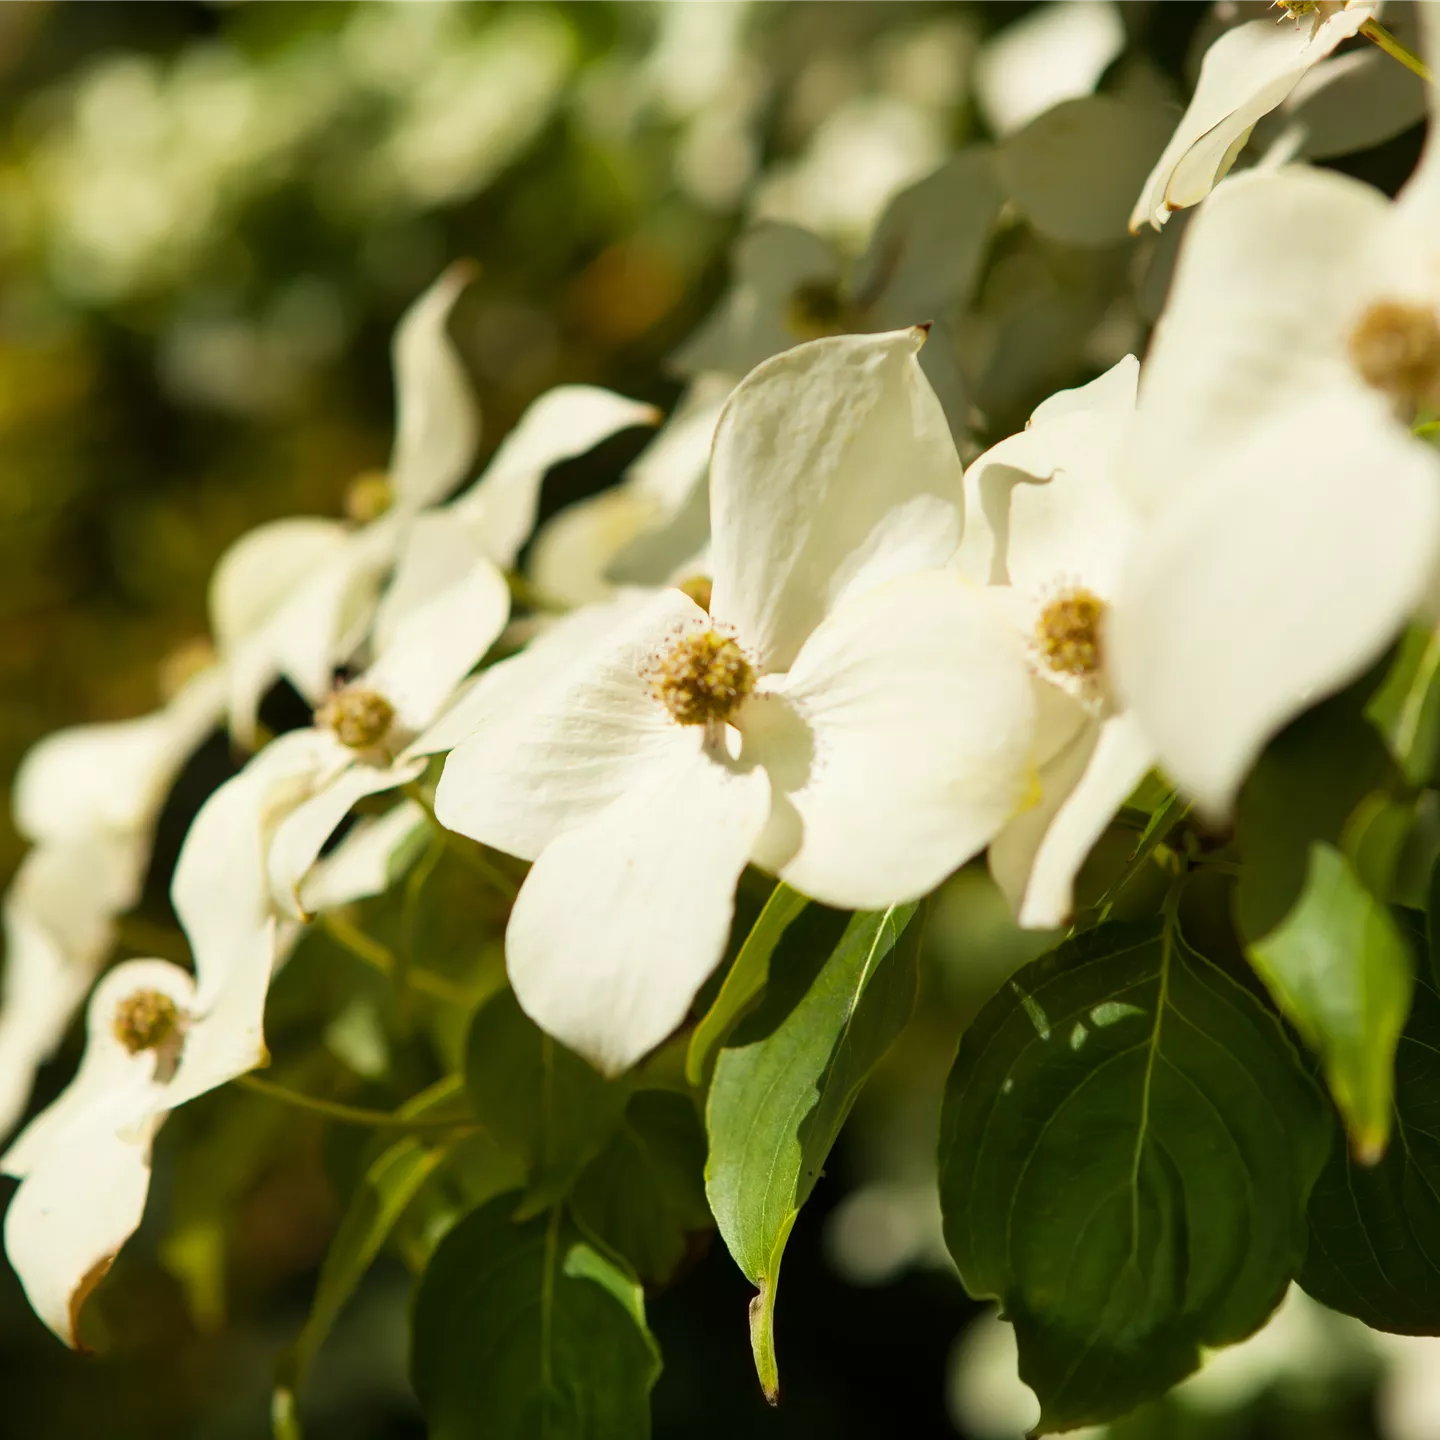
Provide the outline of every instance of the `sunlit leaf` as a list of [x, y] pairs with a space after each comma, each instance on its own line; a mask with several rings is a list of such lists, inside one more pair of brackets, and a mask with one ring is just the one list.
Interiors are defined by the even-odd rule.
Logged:
[[739, 1027], [717, 1060], [706, 1113], [710, 1145], [705, 1177], [711, 1208], [731, 1254], [760, 1293], [751, 1302], [751, 1341], [761, 1385], [772, 1402], [779, 1392], [772, 1323], [779, 1270], [791, 1226], [822, 1172], [823, 1163], [866, 1077], [907, 1023], [915, 999], [919, 925], [910, 926], [918, 907], [912, 904], [849, 917], [815, 905], [793, 924], [789, 938], [807, 943], [788, 945], [760, 1008]]
[[1041, 1433], [1109, 1420], [1162, 1393], [1200, 1364], [1200, 1349], [1240, 1340], [1266, 1321], [1304, 1257], [1306, 1200], [1329, 1143], [1324, 1103], [1276, 1021], [1247, 990], [1190, 947], [1170, 916], [1146, 925], [1108, 925], [1086, 933], [1019, 972], [966, 1031], [947, 1087], [939, 1155], [946, 1240], [972, 1295], [997, 1298], [1018, 1333], [1021, 1375], [1042, 1402]]
[[1313, 845], [1306, 885], [1297, 904], [1277, 928], [1248, 947], [1249, 957], [1282, 1012], [1321, 1059], [1329, 1088], [1345, 1122], [1358, 1160], [1372, 1165], [1384, 1152], [1390, 1133], [1395, 1049], [1409, 1010], [1413, 980], [1413, 963], [1407, 942], [1384, 906], [1364, 887], [1350, 863], [1331, 846]]

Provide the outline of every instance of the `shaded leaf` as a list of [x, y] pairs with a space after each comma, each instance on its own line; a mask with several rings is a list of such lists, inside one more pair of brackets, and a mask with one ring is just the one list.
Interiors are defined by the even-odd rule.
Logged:
[[521, 1223], [512, 1223], [515, 1195], [493, 1201], [457, 1224], [437, 1249], [417, 1292], [412, 1329], [411, 1377], [434, 1440], [643, 1440], [650, 1432], [649, 1393], [660, 1371], [659, 1355], [646, 1325], [638, 1286], [591, 1247], [556, 1212]]
[[686, 1077], [692, 1085], [702, 1085], [715, 1053], [735, 1026], [763, 991], [768, 979], [772, 955], [789, 925], [810, 903], [803, 895], [781, 882], [776, 885], [758, 919], [746, 938], [713, 1003], [693, 1030], [686, 1061]]
[[[1394, 1139], [1382, 1161], [1371, 1169], [1358, 1165], [1343, 1145], [1336, 1145], [1311, 1197], [1308, 1214], [1311, 1241], [1299, 1282], [1313, 1297], [1378, 1329], [1409, 1334], [1440, 1334], [1440, 994], [1436, 991], [1433, 958], [1429, 973], [1417, 974], [1409, 1019], [1396, 1050], [1394, 1081]], [[1437, 939], [1433, 898], [1429, 931], [1432, 947]]]
[[1402, 638], [1388, 672], [1366, 708], [1366, 716], [1379, 731], [1406, 779], [1415, 786], [1432, 783], [1440, 756], [1440, 631], [1412, 625]]
[[476, 1117], [502, 1145], [522, 1160], [531, 1178], [521, 1214], [535, 1214], [568, 1190], [585, 1166], [603, 1149], [620, 1120], [630, 1092], [627, 1082], [606, 1080], [583, 1059], [540, 1030], [521, 1008], [509, 988], [488, 1000], [474, 1015], [467, 1042], [465, 1088]]
[[711, 1208], [732, 1256], [760, 1292], [751, 1303], [752, 1347], [763, 1389], [773, 1402], [779, 1390], [772, 1331], [775, 1294], [784, 1247], [795, 1218], [821, 1174], [824, 1161], [866, 1077], [907, 1023], [914, 1004], [920, 925], [900, 944], [919, 906], [912, 904], [850, 916], [813, 905], [789, 932], [797, 942], [780, 954], [762, 1007], [740, 1027], [717, 1059], [707, 1109], [709, 1146], [705, 1181]]
[[1329, 1144], [1325, 1106], [1275, 1018], [1250, 994], [1187, 944], [1169, 915], [1146, 925], [1109, 925], [1087, 932], [1025, 968], [993, 999], [965, 1034], [946, 1090], [940, 1151], [941, 1193], [947, 1243], [971, 1294], [998, 1299], [1017, 1330], [1021, 1376], [1041, 1400], [1043, 1433], [1109, 1420], [1162, 1393], [1200, 1364], [1200, 1348], [1238, 1341], [1265, 1322], [1303, 1259], [1305, 1202]]
[[667, 1092], [648, 1092], [634, 1095], [610, 1144], [583, 1172], [571, 1200], [576, 1223], [621, 1255], [646, 1285], [662, 1285], [670, 1279], [688, 1251], [690, 1237], [713, 1227], [704, 1187], [705, 1134], [690, 1098]]
[[1351, 864], [1332, 847], [1318, 843], [1312, 847], [1307, 882], [1299, 901], [1277, 928], [1248, 947], [1249, 958], [1280, 1009], [1322, 1061], [1325, 1077], [1361, 1163], [1373, 1164], [1384, 1152], [1390, 1133], [1395, 1049], [1409, 1010], [1414, 968], [1408, 944], [1385, 907], [1364, 887]]

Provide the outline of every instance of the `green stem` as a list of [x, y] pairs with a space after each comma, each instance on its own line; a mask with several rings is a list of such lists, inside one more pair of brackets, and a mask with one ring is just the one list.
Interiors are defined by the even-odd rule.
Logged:
[[425, 812], [431, 824], [443, 837], [452, 854], [484, 880], [491, 888], [511, 903], [518, 894], [519, 886], [515, 880], [488, 860], [474, 842], [446, 828], [435, 816], [432, 798], [426, 794], [418, 782], [411, 782], [402, 789], [402, 793], [421, 807]]
[[1397, 39], [1388, 29], [1372, 18], [1362, 24], [1359, 33], [1415, 74], [1428, 83], [1434, 83], [1430, 70], [1423, 60]]
[[[354, 956], [388, 977], [396, 977], [400, 967], [393, 952], [381, 942], [360, 929], [338, 912], [328, 912], [321, 916], [321, 923], [326, 932]], [[447, 1003], [462, 1006], [470, 1006], [473, 997], [464, 989], [432, 971], [416, 967], [403, 967], [403, 982], [418, 992]]]
[[236, 1077], [235, 1084], [280, 1103], [342, 1123], [369, 1127], [425, 1131], [441, 1129], [460, 1133], [478, 1128], [470, 1125], [458, 1124], [451, 1118], [426, 1119], [362, 1107], [353, 1106], [308, 1095], [251, 1074]]

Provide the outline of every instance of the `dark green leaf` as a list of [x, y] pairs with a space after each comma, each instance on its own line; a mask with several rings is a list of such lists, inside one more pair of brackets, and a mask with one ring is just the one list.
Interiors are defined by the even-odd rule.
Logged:
[[1317, 841], [1338, 845], [1350, 817], [1371, 792], [1386, 788], [1395, 775], [1393, 763], [1363, 712], [1364, 682], [1360, 682], [1301, 716], [1270, 743], [1244, 786], [1237, 809], [1237, 828], [1243, 860], [1236, 896], [1235, 917], [1244, 940], [1259, 940], [1275, 928], [1298, 900], [1306, 882], [1311, 845]]
[[1390, 1133], [1395, 1049], [1409, 1010], [1414, 968], [1409, 946], [1385, 907], [1362, 885], [1351, 864], [1334, 848], [1317, 842], [1312, 848], [1307, 883], [1298, 902], [1277, 928], [1247, 948], [1252, 963], [1281, 1010], [1321, 1059], [1327, 1082], [1361, 1163], [1373, 1164], [1384, 1152]]
[[776, 964], [763, 1005], [740, 1026], [717, 1060], [706, 1114], [710, 1145], [705, 1177], [711, 1208], [733, 1257], [760, 1292], [751, 1305], [752, 1347], [763, 1388], [772, 1402], [779, 1390], [772, 1335], [775, 1292], [784, 1247], [794, 1220], [822, 1172], [823, 1163], [866, 1077], [905, 1025], [913, 1007], [917, 980], [918, 924], [902, 947], [899, 943], [919, 907], [913, 904], [851, 917], [814, 905], [791, 927], [791, 936], [805, 944], [788, 945]]
[[620, 1120], [630, 1091], [626, 1081], [607, 1081], [584, 1060], [540, 1030], [521, 1009], [509, 988], [488, 1000], [473, 1017], [467, 1044], [465, 1087], [476, 1116], [495, 1138], [524, 1162], [531, 1176], [521, 1214], [535, 1214], [567, 1191], [587, 1164], [604, 1148]]
[[1106, 1421], [1162, 1393], [1199, 1365], [1201, 1348], [1238, 1341], [1264, 1322], [1304, 1258], [1305, 1202], [1329, 1143], [1325, 1106], [1276, 1020], [1256, 998], [1187, 945], [1169, 916], [1143, 926], [1100, 926], [1026, 967], [993, 999], [963, 1037], [947, 1089], [940, 1142], [941, 1192], [947, 1242], [972, 1295], [997, 1298], [1016, 1328], [1022, 1377], [1041, 1398], [1043, 1432]]
[[368, 1169], [356, 1190], [323, 1261], [312, 1310], [300, 1335], [280, 1361], [274, 1405], [277, 1434], [283, 1438], [300, 1433], [294, 1412], [296, 1399], [312, 1361], [343, 1308], [403, 1212], [445, 1156], [444, 1144], [430, 1144], [414, 1136], [403, 1138], [385, 1149]]
[[713, 1225], [704, 1189], [705, 1134], [690, 1098], [672, 1093], [653, 1091], [636, 1094], [628, 1105], [623, 1122], [605, 1150], [584, 1170], [572, 1198], [573, 1213], [581, 1227], [621, 1255], [647, 1286], [667, 1283], [685, 1256], [692, 1236], [710, 1230]]
[[1417, 975], [1410, 1017], [1395, 1054], [1394, 1140], [1379, 1165], [1364, 1169], [1338, 1144], [1316, 1186], [1309, 1205], [1310, 1243], [1300, 1281], [1309, 1293], [1330, 1307], [1355, 1316], [1376, 1329], [1414, 1334], [1440, 1334], [1440, 998], [1430, 974]]
[[772, 955], [789, 925], [809, 903], [805, 897], [781, 882], [777, 884], [758, 919], [743, 944], [714, 1002], [698, 1023], [692, 1035], [686, 1062], [686, 1077], [693, 1086], [703, 1083], [715, 1052], [765, 988], [768, 979]]
[[436, 1251], [417, 1292], [412, 1329], [411, 1376], [434, 1440], [644, 1440], [650, 1433], [648, 1395], [661, 1369], [658, 1352], [646, 1326], [639, 1287], [591, 1247], [556, 1212], [521, 1223], [511, 1221], [516, 1196], [493, 1201], [457, 1224]]

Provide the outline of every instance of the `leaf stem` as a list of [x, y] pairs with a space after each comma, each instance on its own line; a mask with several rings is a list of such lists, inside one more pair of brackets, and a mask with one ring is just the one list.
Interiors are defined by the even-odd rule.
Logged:
[[452, 854], [476, 873], [494, 890], [508, 902], [513, 902], [519, 891], [519, 885], [513, 878], [487, 860], [476, 843], [444, 826], [436, 816], [432, 797], [426, 794], [417, 780], [402, 787], [402, 793], [419, 805], [425, 812], [430, 823], [444, 839]]
[[1433, 76], [1425, 62], [1375, 19], [1366, 19], [1358, 32], [1427, 83], [1434, 84]]
[[280, 1103], [342, 1123], [377, 1128], [429, 1131], [439, 1129], [458, 1133], [473, 1130], [479, 1127], [455, 1122], [453, 1117], [432, 1119], [355, 1106], [308, 1095], [252, 1074], [237, 1076], [233, 1083]]
[[[338, 912], [326, 912], [321, 917], [321, 924], [328, 934], [353, 955], [382, 974], [394, 977], [399, 967], [394, 953], [385, 945], [355, 925]], [[473, 1003], [473, 996], [464, 989], [432, 971], [412, 966], [404, 969], [403, 982], [419, 992], [446, 1003], [465, 1007]]]

